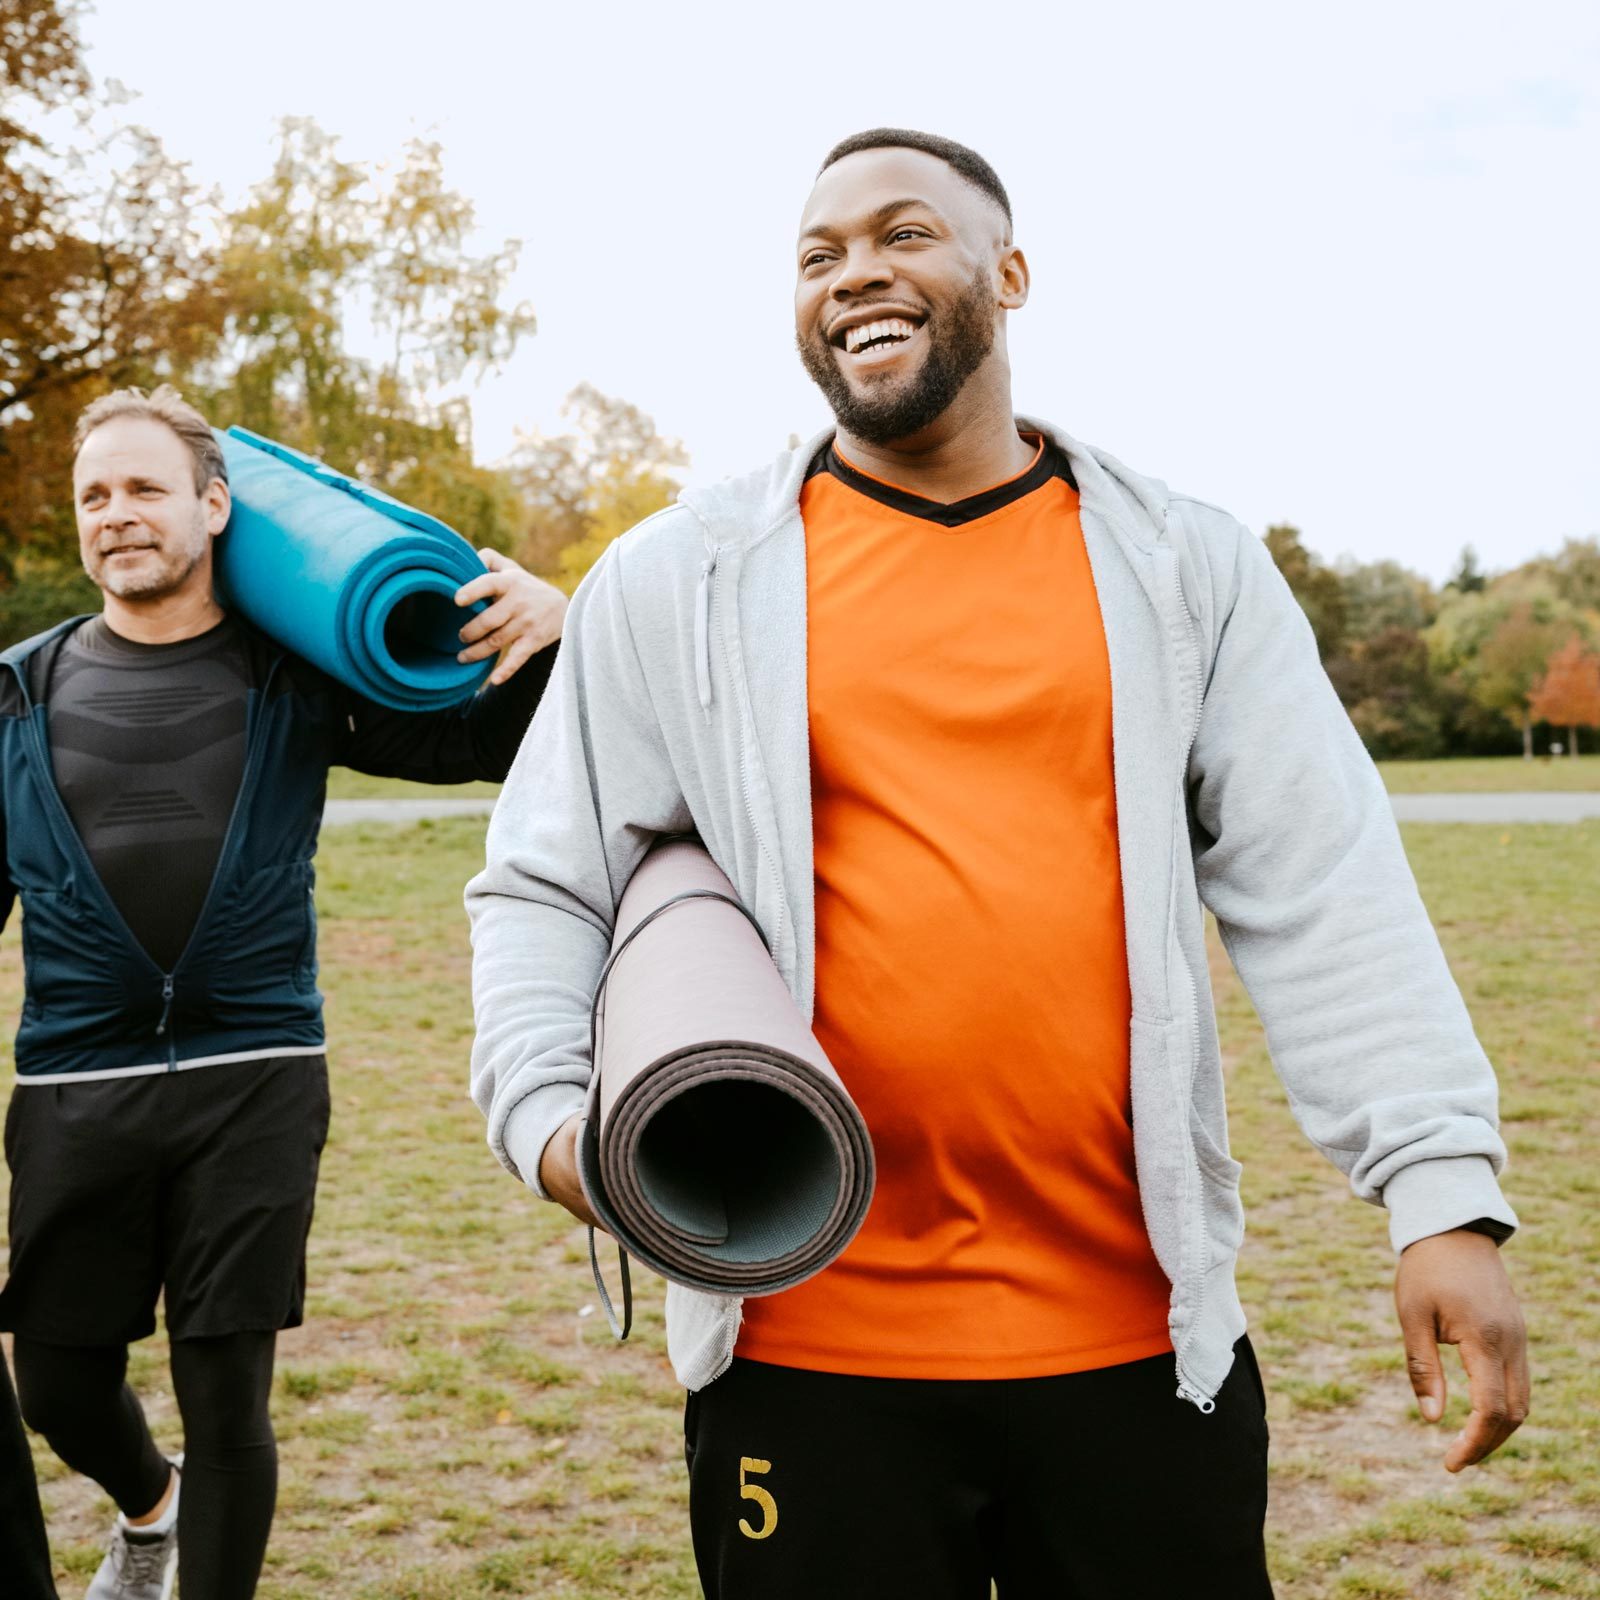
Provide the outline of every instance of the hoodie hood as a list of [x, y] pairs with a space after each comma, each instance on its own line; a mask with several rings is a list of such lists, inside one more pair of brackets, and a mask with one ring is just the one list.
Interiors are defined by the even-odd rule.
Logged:
[[[757, 544], [796, 510], [807, 470], [819, 451], [834, 438], [836, 429], [827, 428], [793, 450], [783, 451], [766, 467], [712, 484], [689, 486], [680, 492], [678, 501], [695, 515], [705, 530], [709, 548]], [[1134, 472], [1108, 453], [1086, 445], [1048, 422], [1022, 415], [1016, 417], [1018, 429], [1042, 434], [1068, 455], [1083, 498], [1137, 544], [1149, 548], [1165, 540], [1169, 492], [1164, 482]]]

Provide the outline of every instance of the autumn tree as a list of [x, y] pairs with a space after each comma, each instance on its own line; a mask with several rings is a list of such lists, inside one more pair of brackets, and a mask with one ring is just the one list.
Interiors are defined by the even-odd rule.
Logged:
[[[207, 200], [151, 134], [120, 120], [126, 94], [114, 85], [95, 91], [82, 62], [77, 23], [82, 8], [71, 0], [9, 0], [0, 10], [0, 392], [0, 643], [25, 635], [62, 616], [93, 607], [99, 598], [79, 567], [66, 470], [73, 424], [84, 403], [113, 386], [181, 377], [213, 344], [221, 322], [199, 224]], [[67, 108], [77, 111], [71, 148], [52, 149], [38, 131], [46, 114]]]
[[1555, 651], [1575, 634], [1581, 635], [1588, 625], [1585, 615], [1555, 592], [1548, 580], [1537, 573], [1520, 570], [1497, 577], [1483, 590], [1448, 593], [1436, 619], [1425, 633], [1433, 672], [1453, 684], [1478, 710], [1509, 722], [1521, 732], [1524, 757], [1531, 758], [1533, 722], [1527, 699]]
[[1546, 670], [1535, 686], [1529, 700], [1530, 713], [1533, 719], [1569, 729], [1569, 753], [1575, 757], [1579, 754], [1578, 727], [1600, 728], [1600, 654], [1586, 647], [1575, 635], [1551, 657]]
[[[205, 197], [149, 132], [114, 121], [119, 95], [109, 90], [93, 103], [75, 32], [78, 7], [53, 0], [12, 0], [0, 22], [0, 62], [5, 72], [5, 110], [0, 115], [0, 563], [0, 580], [13, 575], [15, 558], [25, 551], [45, 560], [72, 560], [75, 543], [61, 488], [66, 442], [76, 413], [95, 395], [120, 384], [178, 376], [213, 346], [220, 319], [199, 227]], [[71, 151], [51, 151], [30, 125], [43, 112], [72, 103], [81, 107], [82, 144]]]
[[1303, 545], [1299, 530], [1287, 523], [1268, 526], [1263, 539], [1274, 562], [1306, 614], [1315, 636], [1320, 657], [1326, 662], [1339, 651], [1346, 625], [1346, 604], [1343, 586], [1337, 573], [1323, 564]]
[[524, 498], [527, 522], [518, 557], [571, 593], [615, 537], [673, 501], [679, 487], [676, 473], [689, 462], [680, 442], [660, 435], [652, 418], [630, 403], [603, 394], [587, 383], [571, 392], [562, 412], [573, 420], [574, 428], [557, 436], [522, 432], [505, 467]]

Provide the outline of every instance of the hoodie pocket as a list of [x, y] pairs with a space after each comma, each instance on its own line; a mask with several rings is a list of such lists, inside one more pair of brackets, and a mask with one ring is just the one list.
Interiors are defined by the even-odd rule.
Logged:
[[1189, 1154], [1190, 1142], [1174, 1068], [1177, 1025], [1133, 1017], [1130, 1030], [1130, 1087], [1137, 1182], [1148, 1235], [1158, 1262], [1170, 1280], [1177, 1283], [1183, 1264], [1185, 1223], [1197, 1179]]
[[1210, 1265], [1215, 1266], [1236, 1254], [1242, 1242], [1245, 1224], [1239, 1185], [1242, 1168], [1214, 1140], [1191, 1102], [1189, 1109], [1190, 1139], [1201, 1174]]

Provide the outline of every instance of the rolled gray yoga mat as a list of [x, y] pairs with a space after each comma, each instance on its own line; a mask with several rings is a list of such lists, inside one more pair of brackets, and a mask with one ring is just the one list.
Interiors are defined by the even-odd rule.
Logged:
[[844, 1250], [864, 1220], [873, 1192], [874, 1158], [867, 1126], [801, 1014], [735, 890], [698, 840], [674, 839], [655, 845], [636, 870], [618, 907], [611, 953], [594, 1001], [594, 1074], [577, 1156], [586, 1199], [623, 1250], [624, 1325], [619, 1327], [596, 1266], [596, 1282], [615, 1331], [623, 1338], [632, 1312], [626, 1253], [681, 1286], [724, 1294], [766, 1295], [791, 1287], [821, 1271]]

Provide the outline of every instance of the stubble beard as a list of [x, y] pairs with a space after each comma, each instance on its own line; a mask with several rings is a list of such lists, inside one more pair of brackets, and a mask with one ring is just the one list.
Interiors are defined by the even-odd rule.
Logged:
[[797, 349], [807, 373], [821, 390], [842, 431], [871, 445], [886, 445], [918, 434], [942, 416], [992, 351], [995, 337], [993, 290], [988, 273], [980, 270], [943, 316], [926, 324], [929, 348], [918, 370], [901, 381], [886, 380], [863, 392], [854, 387], [840, 367], [837, 350], [818, 334], [809, 340], [797, 337]]
[[197, 510], [192, 525], [180, 540], [159, 542], [153, 551], [159, 559], [153, 569], [147, 562], [138, 570], [123, 575], [117, 572], [108, 555], [99, 556], [90, 576], [101, 590], [123, 601], [149, 601], [163, 598], [181, 588], [203, 560], [210, 536], [206, 528], [203, 510]]

